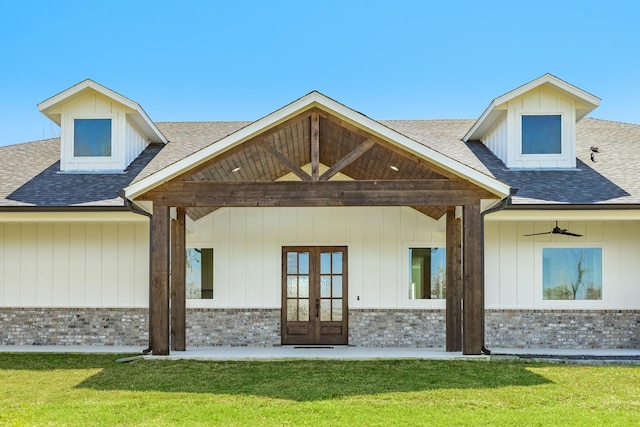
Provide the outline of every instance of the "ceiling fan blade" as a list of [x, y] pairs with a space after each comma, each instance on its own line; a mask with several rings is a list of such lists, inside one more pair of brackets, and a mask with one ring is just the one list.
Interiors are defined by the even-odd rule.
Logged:
[[565, 230], [564, 230], [558, 234], [561, 234], [571, 236], [578, 237], [582, 237], [582, 235], [580, 234], [572, 233]]
[[524, 237], [533, 236], [539, 235], [552, 234], [552, 232], [543, 232], [539, 233], [535, 233], [523, 235]]

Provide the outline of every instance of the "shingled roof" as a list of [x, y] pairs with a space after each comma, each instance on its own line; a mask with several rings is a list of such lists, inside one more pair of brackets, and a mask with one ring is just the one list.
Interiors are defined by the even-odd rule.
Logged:
[[[482, 144], [477, 142], [464, 143], [461, 139], [473, 124], [475, 120], [387, 120], [380, 123], [440, 153], [519, 190], [512, 200], [514, 205], [571, 204], [577, 205], [598, 204], [624, 205], [640, 203], [640, 181], [636, 178], [640, 165], [640, 125], [630, 124], [587, 118], [577, 123], [577, 168], [573, 170], [510, 170]], [[124, 200], [117, 195], [119, 190], [166, 167], [248, 125], [251, 122], [158, 122], [157, 126], [170, 142], [165, 145], [151, 144], [143, 152], [123, 173], [59, 173], [59, 138], [0, 147], [0, 208], [58, 207], [81, 206], [112, 207], [125, 205]], [[598, 147], [595, 162], [591, 160], [591, 147]]]

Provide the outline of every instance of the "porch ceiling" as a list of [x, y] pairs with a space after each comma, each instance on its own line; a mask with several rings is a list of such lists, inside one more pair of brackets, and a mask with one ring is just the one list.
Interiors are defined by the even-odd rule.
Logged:
[[[219, 155], [173, 179], [169, 183], [186, 182], [237, 183], [265, 183], [278, 181], [292, 172], [299, 181], [319, 181], [352, 179], [358, 181], [375, 181], [460, 180], [457, 176], [362, 130], [337, 118], [318, 108], [312, 108]], [[446, 204], [442, 206], [411, 206], [417, 210], [435, 219], [440, 218], [446, 211]], [[187, 207], [187, 213], [194, 221], [201, 218], [220, 207], [198, 207]], [[311, 164], [312, 174], [303, 171], [303, 167]], [[318, 170], [321, 165], [329, 168], [322, 173]], [[150, 192], [158, 195], [157, 189]]]

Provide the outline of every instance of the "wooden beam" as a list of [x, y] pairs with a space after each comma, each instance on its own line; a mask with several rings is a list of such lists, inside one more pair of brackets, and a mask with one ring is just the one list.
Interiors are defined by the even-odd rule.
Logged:
[[171, 334], [171, 350], [178, 351], [186, 351], [186, 297], [185, 274], [185, 260], [186, 250], [185, 233], [186, 221], [185, 208], [176, 208], [177, 216], [176, 220], [172, 221], [171, 234], [171, 320], [170, 328]]
[[169, 206], [154, 205], [151, 223], [151, 277], [150, 326], [149, 324], [153, 355], [169, 355], [169, 349], [169, 235]]
[[446, 351], [453, 352], [462, 350], [462, 276], [461, 241], [461, 221], [455, 217], [455, 207], [448, 207], [446, 214], [446, 325]]
[[492, 194], [463, 180], [433, 179], [429, 180], [342, 181], [325, 181], [311, 182], [289, 181], [263, 182], [169, 182], [139, 197], [138, 200], [152, 200], [156, 204], [189, 207], [245, 207], [260, 206], [269, 207], [334, 206], [396, 206], [459, 205], [475, 203], [482, 198], [493, 198]]
[[347, 166], [360, 157], [367, 151], [375, 145], [375, 141], [368, 139], [349, 153], [344, 157], [337, 162], [321, 175], [319, 178], [320, 181], [324, 181], [328, 180]]
[[320, 135], [320, 129], [319, 116], [317, 112], [313, 112], [311, 115], [311, 130], [310, 134], [311, 138], [311, 151], [310, 149], [311, 157], [312, 181], [318, 181], [319, 175], [319, 169], [320, 157], [319, 153]]
[[320, 116], [337, 124], [356, 134], [365, 138], [374, 140], [378, 145], [387, 149], [409, 160], [426, 167], [443, 176], [454, 179], [458, 177], [455, 173], [436, 165], [428, 160], [411, 153], [402, 148], [384, 140], [346, 121], [331, 115], [323, 111], [319, 111]]
[[303, 181], [311, 181], [312, 177], [303, 170], [290, 159], [283, 154], [275, 148], [265, 143], [256, 145], [262, 150], [276, 159], [282, 163], [286, 167]]
[[463, 335], [463, 355], [481, 355], [484, 344], [484, 302], [482, 256], [482, 223], [480, 205], [476, 203], [463, 206]]
[[252, 145], [259, 145], [270, 136], [291, 125], [300, 121], [308, 119], [311, 115], [311, 111], [305, 111], [298, 115], [290, 118], [266, 130], [264, 133], [256, 135], [232, 147], [221, 153], [216, 154], [215, 156], [197, 165], [195, 165], [188, 170], [178, 175], [173, 179], [177, 180], [182, 180], [190, 177], [201, 171], [210, 167], [233, 155], [245, 150]]

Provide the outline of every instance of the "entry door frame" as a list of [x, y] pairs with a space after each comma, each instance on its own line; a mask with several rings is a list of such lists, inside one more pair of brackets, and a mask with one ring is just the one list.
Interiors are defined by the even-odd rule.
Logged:
[[[282, 281], [281, 336], [283, 345], [348, 345], [348, 250], [347, 246], [282, 246]], [[296, 321], [288, 320], [288, 299], [287, 286], [288, 280], [287, 257], [290, 252], [309, 252], [309, 283], [308, 302], [309, 316], [308, 321]], [[333, 288], [330, 296], [321, 293], [321, 276], [328, 276], [327, 272], [321, 271], [321, 253], [342, 253], [342, 262], [340, 275], [342, 280], [341, 297], [336, 298]], [[320, 304], [326, 304], [329, 299], [332, 305], [336, 299], [341, 299], [341, 321], [327, 320], [322, 320]], [[334, 274], [333, 267], [331, 273]]]

